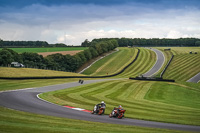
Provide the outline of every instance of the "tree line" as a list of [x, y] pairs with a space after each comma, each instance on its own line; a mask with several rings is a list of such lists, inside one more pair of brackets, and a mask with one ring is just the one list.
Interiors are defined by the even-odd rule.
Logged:
[[77, 54], [73, 56], [69, 55], [63, 55], [58, 53], [56, 54], [48, 55], [47, 57], [43, 57], [43, 56], [36, 53], [26, 52], [19, 54], [16, 52], [12, 50], [7, 48], [3, 48], [0, 52], [0, 66], [7, 66], [13, 62], [17, 62], [22, 63], [26, 67], [43, 69], [47, 69], [63, 71], [74, 72], [85, 63], [91, 59], [110, 51], [115, 49], [118, 45], [117, 41], [113, 39], [106, 41], [102, 41], [94, 43], [87, 49], [78, 53]]
[[1, 39], [0, 40], [0, 47], [5, 48], [11, 48], [20, 47], [18, 48], [25, 47], [72, 47], [69, 45], [67, 45], [63, 43], [50, 44], [45, 41], [5, 41]]
[[82, 42], [81, 46], [85, 47], [89, 47], [91, 45], [96, 42], [105, 41], [107, 41], [113, 39], [117, 41], [119, 46], [119, 47], [134, 46], [162, 46], [160, 47], [169, 46], [183, 46], [181, 47], [188, 46], [200, 46], [200, 39], [196, 38], [180, 38], [176, 39], [162, 38], [163, 39], [155, 38], [148, 39], [142, 38], [102, 38], [98, 39], [93, 39], [91, 42], [86, 39], [84, 42]]

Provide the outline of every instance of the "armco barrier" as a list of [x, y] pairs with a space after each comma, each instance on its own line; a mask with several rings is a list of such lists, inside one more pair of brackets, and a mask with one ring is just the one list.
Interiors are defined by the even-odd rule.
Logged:
[[139, 55], [140, 51], [140, 50], [139, 48], [136, 56], [134, 60], [126, 66], [119, 72], [111, 75], [99, 76], [59, 76], [45, 77], [0, 77], [0, 79], [16, 80], [20, 80], [35, 79], [52, 79], [67, 78], [103, 78], [112, 77], [120, 74], [125, 71], [128, 67], [136, 61]]
[[150, 81], [158, 81], [171, 82], [175, 82], [175, 80], [168, 79], [156, 78], [140, 77], [132, 78], [131, 77], [128, 79], [137, 80]]
[[162, 79], [162, 75], [163, 76], [165, 72], [172, 60], [174, 56], [173, 54], [172, 56], [168, 63], [165, 67], [160, 76]]

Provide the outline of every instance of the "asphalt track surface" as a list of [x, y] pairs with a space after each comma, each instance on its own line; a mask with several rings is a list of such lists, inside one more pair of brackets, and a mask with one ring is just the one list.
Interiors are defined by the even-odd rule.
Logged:
[[157, 59], [156, 63], [154, 65], [149, 71], [144, 74], [141, 74], [145, 77], [151, 77], [159, 71], [163, 65], [165, 61], [165, 57], [163, 53], [159, 50], [151, 48], [150, 49], [156, 53]]
[[191, 82], [196, 83], [200, 82], [200, 72], [193, 77], [186, 82]]
[[[28, 112], [34, 113], [59, 117], [63, 117], [67, 118], [83, 120], [97, 122], [108, 123], [115, 124], [130, 125], [145, 127], [160, 128], [177, 130], [190, 131], [200, 131], [200, 126], [183, 125], [166, 123], [157, 122], [140, 120], [134, 119], [125, 118], [121, 119], [109, 118], [108, 115], [103, 115], [101, 116], [97, 115], [93, 115], [87, 112], [78, 111], [54, 104], [50, 103], [39, 98], [38, 99], [38, 94], [46, 92], [68, 88], [83, 85], [77, 82], [72, 82], [74, 83], [69, 83], [57, 85], [48, 86], [44, 87], [28, 89], [25, 89], [13, 91], [0, 92], [0, 106], [2, 106], [13, 109]], [[98, 80], [89, 80], [84, 82], [84, 84], [88, 84], [107, 80], [109, 79], [100, 79]]]

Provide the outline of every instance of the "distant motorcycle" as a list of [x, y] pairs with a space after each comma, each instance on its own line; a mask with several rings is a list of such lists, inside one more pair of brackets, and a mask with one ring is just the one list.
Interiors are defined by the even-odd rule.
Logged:
[[105, 107], [97, 107], [95, 104], [94, 110], [90, 113], [92, 114], [96, 114], [100, 115], [104, 114], [105, 111]]
[[125, 116], [124, 115], [124, 114], [126, 110], [122, 109], [119, 110], [115, 109], [109, 114], [109, 116], [110, 118], [115, 117], [120, 119]]

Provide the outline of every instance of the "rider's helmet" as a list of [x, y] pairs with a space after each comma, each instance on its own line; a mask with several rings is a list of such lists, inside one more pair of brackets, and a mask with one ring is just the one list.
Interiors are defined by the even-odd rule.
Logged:
[[120, 109], [123, 107], [120, 105], [117, 107]]
[[104, 104], [104, 101], [102, 101], [101, 104]]

